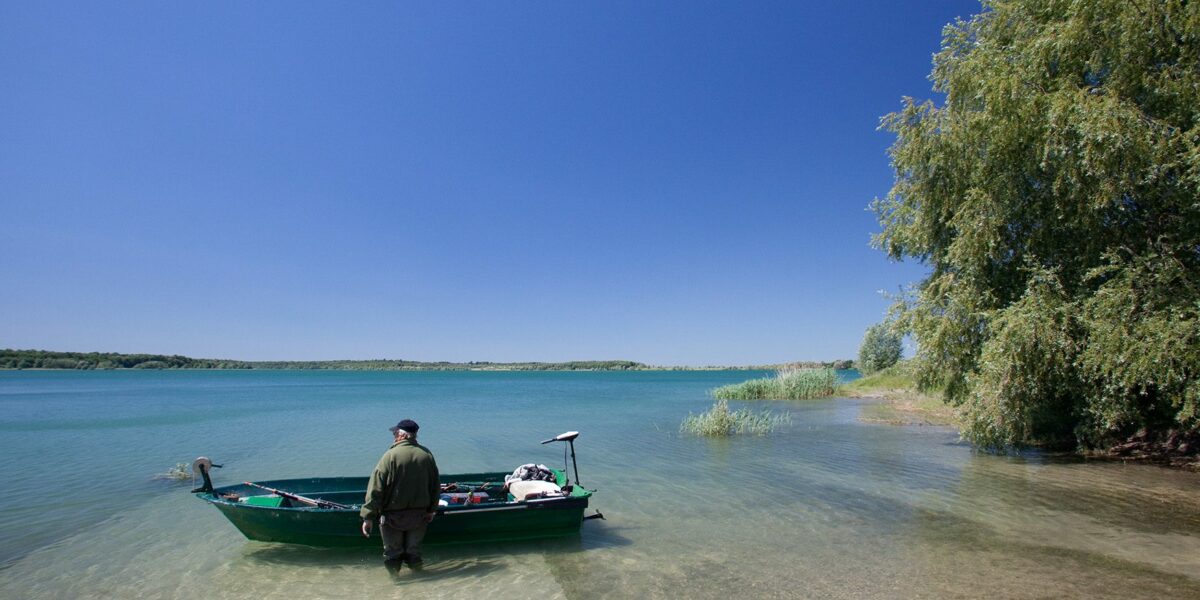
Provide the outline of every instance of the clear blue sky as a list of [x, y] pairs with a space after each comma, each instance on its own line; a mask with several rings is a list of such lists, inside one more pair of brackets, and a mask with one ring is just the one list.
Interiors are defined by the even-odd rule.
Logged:
[[878, 294], [922, 277], [922, 265], [892, 263], [867, 243], [878, 225], [866, 206], [890, 188], [889, 134], [875, 130], [882, 115], [899, 108], [902, 95], [929, 99], [931, 59], [946, 23], [979, 11], [977, 1], [736, 2], [470, 3], [2, 2], [0, 21], [0, 347], [159, 353], [243, 359], [401, 358], [423, 360], [527, 360], [628, 359], [657, 364], [752, 364], [854, 357], [865, 328], [882, 317], [888, 302]]

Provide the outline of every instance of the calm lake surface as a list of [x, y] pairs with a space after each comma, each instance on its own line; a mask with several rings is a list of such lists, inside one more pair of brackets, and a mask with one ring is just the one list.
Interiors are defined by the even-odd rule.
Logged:
[[[150, 597], [258, 598], [479, 596], [564, 598], [625, 597], [768, 598], [1064, 597], [1109, 598], [1200, 597], [1200, 476], [1145, 466], [1054, 460], [1043, 456], [1001, 457], [975, 453], [949, 428], [870, 425], [857, 419], [868, 399], [753, 403], [757, 407], [790, 412], [792, 423], [769, 437], [708, 440], [678, 434], [681, 418], [711, 406], [708, 389], [761, 374], [742, 372], [529, 373], [134, 371], [126, 372], [0, 372], [0, 598]], [[421, 441], [434, 451], [443, 473], [511, 469], [527, 461], [562, 466], [562, 446], [537, 443], [565, 430], [583, 432], [576, 444], [582, 483], [599, 490], [592, 502], [608, 519], [588, 521], [577, 538], [476, 547], [427, 547], [427, 571], [390, 577], [375, 550], [323, 550], [246, 541], [216, 510], [187, 494], [192, 483], [157, 480], [152, 476], [203, 454], [226, 466], [214, 475], [216, 485], [258, 479], [367, 474], [390, 442], [389, 426], [408, 416], [422, 424]]]

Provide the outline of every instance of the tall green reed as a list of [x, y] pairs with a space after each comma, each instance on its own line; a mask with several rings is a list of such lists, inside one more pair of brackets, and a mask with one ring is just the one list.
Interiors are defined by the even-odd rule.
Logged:
[[823, 369], [804, 369], [780, 370], [773, 377], [754, 379], [742, 383], [723, 386], [713, 390], [713, 396], [718, 399], [747, 400], [777, 399], [788, 400], [801, 400], [828, 397], [834, 395], [837, 390], [837, 374], [832, 368]]
[[718, 399], [709, 411], [695, 415], [690, 414], [682, 421], [680, 432], [701, 436], [722, 437], [740, 434], [765, 435], [772, 432], [780, 425], [790, 424], [791, 420], [788, 414], [777, 415], [766, 411], [757, 412], [746, 409], [730, 411], [727, 400]]

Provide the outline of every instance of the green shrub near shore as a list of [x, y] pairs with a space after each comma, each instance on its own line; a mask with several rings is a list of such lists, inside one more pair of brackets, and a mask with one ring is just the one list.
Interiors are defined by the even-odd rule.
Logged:
[[760, 400], [767, 399], [790, 400], [804, 400], [833, 396], [837, 390], [837, 375], [833, 369], [819, 369], [780, 370], [775, 376], [750, 380], [742, 383], [723, 386], [713, 390], [713, 396], [718, 399], [733, 400]]
[[902, 356], [902, 336], [898, 333], [889, 329], [888, 324], [880, 323], [871, 326], [867, 329], [860, 347], [857, 364], [859, 371], [864, 375], [869, 375], [896, 364]]
[[757, 412], [746, 409], [731, 411], [728, 406], [728, 400], [718, 399], [709, 411], [696, 415], [689, 414], [683, 421], [680, 428], [682, 433], [713, 437], [725, 437], [737, 434], [766, 435], [781, 425], [790, 424], [790, 415], [785, 414], [779, 415], [766, 411]]

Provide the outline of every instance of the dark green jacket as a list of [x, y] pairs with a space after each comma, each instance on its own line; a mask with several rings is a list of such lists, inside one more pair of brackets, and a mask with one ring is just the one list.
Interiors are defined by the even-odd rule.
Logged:
[[409, 439], [405, 439], [393, 444], [379, 461], [369, 481], [365, 501], [360, 510], [361, 517], [366, 520], [375, 520], [384, 512], [421, 508], [433, 513], [440, 495], [439, 472], [433, 456], [429, 450]]

